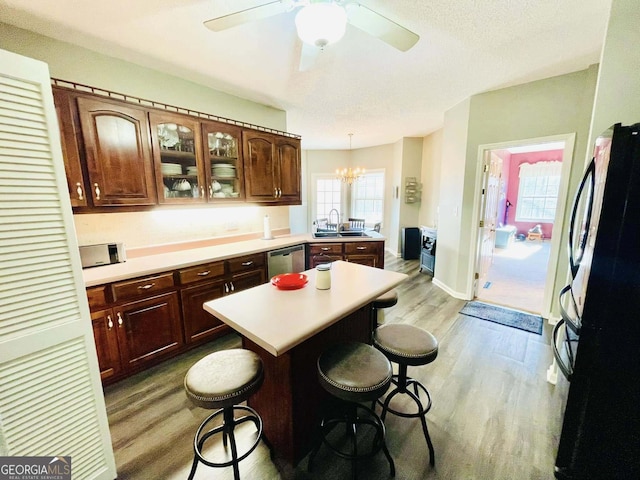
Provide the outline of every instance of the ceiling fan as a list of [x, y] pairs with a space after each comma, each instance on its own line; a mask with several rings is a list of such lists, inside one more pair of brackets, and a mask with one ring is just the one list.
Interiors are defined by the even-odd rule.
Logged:
[[342, 0], [277, 0], [233, 13], [208, 20], [203, 23], [206, 27], [217, 32], [250, 22], [273, 16], [299, 8], [295, 21], [298, 35], [305, 44], [310, 45], [323, 49], [328, 44], [338, 42], [344, 33], [347, 23], [381, 40], [400, 51], [407, 51], [419, 40], [419, 36], [402, 26], [356, 1]]

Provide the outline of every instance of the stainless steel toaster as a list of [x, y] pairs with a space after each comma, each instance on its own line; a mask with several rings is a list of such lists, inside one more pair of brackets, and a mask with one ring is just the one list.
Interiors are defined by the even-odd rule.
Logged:
[[84, 268], [124, 262], [126, 261], [126, 253], [123, 243], [109, 243], [103, 244], [81, 246], [79, 247], [82, 266]]

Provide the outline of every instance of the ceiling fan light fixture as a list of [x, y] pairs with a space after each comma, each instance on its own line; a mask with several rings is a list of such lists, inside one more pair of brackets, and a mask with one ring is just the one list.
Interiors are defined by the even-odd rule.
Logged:
[[338, 41], [342, 38], [345, 32], [347, 21], [347, 16], [344, 8], [334, 3], [313, 3], [306, 6], [299, 10], [295, 18], [296, 28], [299, 38], [304, 42], [311, 45], [322, 48]]

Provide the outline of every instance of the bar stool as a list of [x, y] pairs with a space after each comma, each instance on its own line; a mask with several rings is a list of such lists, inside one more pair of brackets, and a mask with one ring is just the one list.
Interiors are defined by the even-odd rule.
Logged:
[[384, 324], [384, 313], [383, 309], [391, 307], [397, 304], [398, 300], [398, 295], [396, 290], [391, 290], [381, 295], [374, 300], [371, 305], [372, 311], [372, 317], [371, 321], [372, 325], [372, 331], [378, 326]]
[[[370, 458], [382, 450], [389, 463], [391, 475], [395, 477], [395, 465], [385, 443], [385, 428], [379, 416], [370, 408], [360, 404], [360, 402], [371, 402], [376, 400], [387, 391], [391, 383], [392, 374], [391, 363], [384, 355], [371, 346], [363, 343], [351, 342], [334, 345], [322, 353], [317, 362], [319, 384], [338, 402], [335, 406], [324, 413], [320, 422], [308, 463], [308, 470], [312, 471], [312, 463], [320, 448], [324, 443], [334, 454], [351, 461], [353, 479], [357, 479], [357, 461], [364, 458]], [[351, 445], [351, 451], [347, 452], [340, 448], [339, 441], [331, 441], [329, 434], [334, 427], [341, 424], [345, 426]], [[362, 452], [358, 451], [358, 432], [360, 427], [365, 425], [373, 427], [375, 433], [370, 448]]]
[[[199, 461], [210, 467], [224, 467], [233, 466], [234, 480], [240, 480], [238, 463], [246, 458], [257, 446], [262, 438], [269, 445], [263, 435], [262, 419], [254, 409], [239, 404], [247, 400], [262, 384], [264, 377], [262, 360], [256, 353], [243, 349], [228, 349], [209, 354], [194, 364], [187, 373], [184, 380], [184, 385], [188, 398], [196, 405], [206, 409], [219, 409], [203, 421], [196, 433], [194, 440], [194, 458], [188, 480], [193, 480]], [[224, 462], [214, 462], [206, 459], [203, 454], [204, 443], [213, 436], [222, 432], [224, 449], [229, 442], [231, 450], [231, 460]], [[243, 454], [238, 453], [234, 431], [235, 427], [248, 421], [254, 422], [257, 432], [257, 438]], [[206, 426], [221, 415], [223, 419], [223, 423], [205, 432]], [[243, 412], [247, 414], [235, 419], [235, 411]]]
[[[432, 406], [431, 396], [426, 388], [420, 382], [407, 376], [407, 367], [429, 364], [436, 359], [438, 352], [438, 343], [436, 339], [430, 332], [411, 325], [401, 324], [388, 324], [379, 327], [374, 331], [373, 340], [373, 345], [383, 353], [390, 361], [398, 364], [398, 374], [393, 376], [392, 383], [396, 386], [388, 394], [383, 402], [377, 400], [382, 406], [381, 421], [385, 419], [387, 412], [406, 418], [420, 418], [430, 455], [430, 464], [434, 467], [435, 461], [433, 445], [428, 430], [425, 416]], [[396, 410], [389, 406], [395, 395], [405, 394], [409, 396], [417, 406], [417, 412], [406, 413]], [[427, 402], [425, 406], [420, 399], [420, 390], [425, 395]]]

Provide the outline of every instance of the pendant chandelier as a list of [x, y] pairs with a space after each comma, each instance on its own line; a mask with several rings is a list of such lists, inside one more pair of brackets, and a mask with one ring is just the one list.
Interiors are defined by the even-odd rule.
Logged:
[[[339, 179], [346, 184], [351, 185], [356, 181], [360, 179], [365, 172], [365, 168], [356, 167], [355, 169], [349, 168], [337, 169], [336, 174]], [[351, 151], [352, 143], [352, 139], [353, 133], [349, 133], [349, 151]]]

